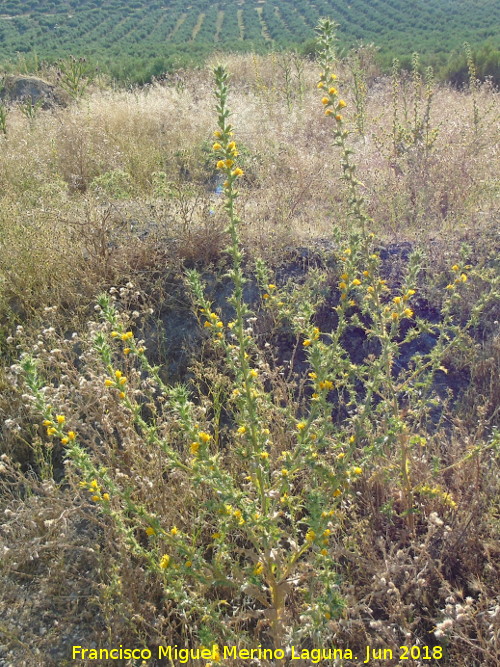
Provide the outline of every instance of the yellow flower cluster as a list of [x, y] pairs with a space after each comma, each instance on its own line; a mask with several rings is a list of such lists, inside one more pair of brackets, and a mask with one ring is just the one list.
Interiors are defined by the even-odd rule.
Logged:
[[161, 559], [159, 565], [160, 568], [164, 570], [167, 569], [170, 563], [170, 557], [168, 554], [164, 554]]
[[220, 339], [224, 338], [223, 337], [222, 329], [224, 328], [224, 323], [215, 312], [208, 311], [204, 308], [200, 308], [200, 312], [204, 314], [207, 319], [204, 323], [204, 328], [211, 329], [214, 331], [216, 338]]
[[[451, 268], [455, 275], [456, 276], [452, 283], [448, 284], [445, 289], [451, 290], [455, 289], [456, 285], [467, 282], [468, 278], [467, 274], [463, 272], [457, 264], [454, 264]], [[472, 265], [468, 265], [463, 268], [467, 270], [473, 267], [470, 266]]]
[[115, 379], [107, 378], [105, 379], [104, 384], [107, 387], [111, 387], [115, 388], [119, 390], [119, 397], [123, 399], [127, 396], [124, 390], [126, 385], [128, 381], [127, 377], [123, 375], [123, 373], [119, 370], [114, 371]]
[[390, 312], [392, 320], [396, 321], [403, 318], [409, 318], [413, 317], [414, 313], [412, 309], [406, 306], [406, 302], [410, 299], [409, 298], [415, 294], [415, 290], [409, 289], [406, 293], [401, 296], [397, 296], [392, 299], [393, 304], [397, 307], [394, 311], [388, 306], [385, 307], [384, 312], [389, 313]]
[[52, 437], [57, 435], [60, 439], [63, 445], [67, 445], [70, 441], [74, 441], [76, 438], [76, 434], [73, 430], [68, 431], [66, 435], [63, 433], [62, 427], [66, 420], [65, 415], [56, 415], [55, 419], [45, 419], [41, 424], [46, 427], [47, 436]]
[[95, 502], [104, 501], [108, 502], [110, 499], [109, 493], [102, 493], [102, 489], [96, 479], [94, 479], [89, 483], [85, 481], [80, 481], [80, 487], [88, 490], [92, 495], [91, 500]]
[[243, 175], [244, 171], [239, 167], [232, 169], [235, 163], [233, 158], [237, 157], [239, 154], [238, 148], [235, 141], [231, 139], [234, 133], [229, 128], [224, 132], [218, 130], [213, 133], [217, 140], [213, 145], [212, 148], [219, 158], [216, 163], [216, 168], [226, 172], [228, 180], [224, 183], [224, 187], [228, 187], [232, 181], [238, 177]]
[[316, 88], [321, 90], [324, 95], [321, 100], [322, 103], [325, 108], [325, 115], [328, 116], [334, 115], [335, 118], [338, 124], [342, 124], [343, 118], [339, 111], [347, 106], [346, 102], [338, 97], [339, 94], [337, 88], [331, 86], [331, 82], [336, 80], [337, 76], [334, 74], [327, 75], [326, 73], [322, 73]]

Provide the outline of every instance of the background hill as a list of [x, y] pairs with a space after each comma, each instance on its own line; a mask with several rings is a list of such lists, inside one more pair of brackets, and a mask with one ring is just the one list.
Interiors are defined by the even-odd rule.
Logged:
[[406, 57], [416, 50], [425, 56], [424, 60], [445, 67], [452, 51], [461, 48], [464, 39], [476, 47], [495, 41], [500, 33], [500, 6], [496, 0], [351, 0], [347, 3], [336, 0], [306, 0], [302, 2], [291, 0], [193, 0], [188, 4], [182, 1], [140, 0], [5, 0], [0, 3], [0, 58], [13, 61], [18, 53], [32, 64], [38, 58], [50, 60], [70, 54], [89, 57], [110, 69], [116, 77], [138, 81], [160, 74], [167, 69], [198, 62], [215, 49], [263, 52], [272, 49], [295, 48], [305, 51], [312, 47], [314, 28], [321, 16], [332, 16], [339, 23], [343, 47], [353, 47], [360, 43], [373, 42], [380, 50], [381, 63], [388, 65], [396, 57]]

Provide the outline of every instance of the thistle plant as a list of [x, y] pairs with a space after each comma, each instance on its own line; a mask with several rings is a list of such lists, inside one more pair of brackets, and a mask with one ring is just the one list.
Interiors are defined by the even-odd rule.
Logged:
[[83, 97], [88, 87], [92, 82], [95, 77], [96, 69], [83, 57], [70, 56], [68, 59], [60, 61], [58, 65], [57, 77], [59, 85], [67, 92], [74, 101], [77, 101]]
[[[332, 132], [349, 198], [350, 229], [347, 235], [335, 230], [334, 268], [328, 275], [312, 270], [302, 284], [280, 283], [263, 261], [256, 261], [255, 272], [261, 292], [261, 304], [251, 307], [244, 298], [249, 269], [241, 240], [238, 187], [245, 177], [229, 104], [229, 78], [223, 67], [214, 70], [217, 121], [212, 148], [213, 165], [222, 178], [229, 268], [225, 276], [232, 286], [225, 313], [209, 300], [200, 273], [188, 269], [184, 275], [203, 342], [204, 359], [194, 366], [197, 383], [172, 385], [165, 381], [163, 369], [152, 364], [134, 314], [112, 289], [97, 300], [98, 319], [79, 340], [51, 340], [49, 353], [37, 342], [36, 356], [24, 355], [19, 365], [27, 385], [23, 399], [39, 424], [39, 439], [45, 441], [47, 472], [57, 455], [65, 460], [64, 483], [111, 537], [109, 541], [115, 582], [128, 563], [147, 580], [158, 608], [186, 645], [213, 646], [213, 664], [220, 662], [220, 643], [237, 643], [242, 649], [260, 643], [278, 648], [299, 644], [319, 646], [335, 639], [337, 631], [330, 622], [345, 613], [338, 554], [345, 554], [353, 537], [353, 510], [370, 495], [370, 484], [385, 478], [395, 529], [418, 536], [426, 497], [454, 512], [458, 504], [443, 482], [439, 452], [428, 448], [428, 428], [441, 406], [432, 386], [437, 372], [445, 372], [449, 356], [470, 344], [469, 331], [477, 324], [480, 313], [498, 296], [498, 280], [471, 267], [465, 253], [448, 271], [442, 286], [442, 318], [437, 324], [418, 316], [418, 296], [424, 276], [424, 254], [414, 252], [396, 286], [383, 279], [381, 257], [374, 244], [350, 145], [343, 99], [334, 66], [335, 23], [323, 21], [319, 37], [322, 72], [317, 83], [326, 123], [333, 122]], [[280, 327], [296, 344], [289, 373], [270, 356], [273, 341], [263, 346], [256, 325], [263, 312], [271, 326]], [[492, 289], [477, 300], [466, 323], [459, 319], [461, 301], [475, 280], [489, 281]], [[346, 342], [354, 330], [361, 331], [367, 354], [356, 360]], [[407, 352], [424, 334], [434, 341], [427, 351]], [[327, 303], [332, 326], [319, 326], [318, 308]], [[421, 480], [418, 468], [433, 465], [435, 479]], [[295, 384], [293, 360], [299, 360], [305, 369]]]
[[7, 136], [7, 107], [2, 103], [0, 103], [0, 130], [4, 136]]
[[469, 89], [472, 100], [472, 114], [474, 133], [475, 138], [477, 139], [479, 131], [480, 119], [479, 104], [478, 106], [477, 96], [479, 85], [472, 50], [469, 44], [466, 41], [463, 46], [465, 52], [469, 79]]

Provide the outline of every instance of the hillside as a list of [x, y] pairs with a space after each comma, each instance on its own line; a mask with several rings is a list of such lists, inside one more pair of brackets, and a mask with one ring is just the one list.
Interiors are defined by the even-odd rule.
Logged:
[[[390, 77], [374, 76], [368, 47], [343, 60], [333, 57], [333, 25], [322, 21], [316, 60], [291, 53], [215, 54], [203, 64], [136, 87], [80, 79], [66, 105], [45, 107], [31, 99], [0, 106], [0, 667], [165, 667], [284, 667], [418, 664], [436, 667], [497, 667], [500, 653], [500, 336], [500, 266], [497, 89], [472, 77], [466, 89], [437, 82], [414, 55], [412, 72], [394, 66]], [[71, 58], [70, 65], [46, 68], [48, 83], [68, 84], [80, 61]]]
[[352, 47], [361, 42], [372, 42], [379, 47], [382, 61], [389, 64], [393, 58], [410, 54], [416, 50], [442, 65], [446, 63], [451, 50], [460, 48], [465, 39], [477, 46], [495, 40], [500, 33], [500, 7], [496, 0], [471, 1], [467, 0], [352, 0], [348, 3], [331, 0], [296, 2], [292, 0], [221, 0], [215, 3], [204, 0], [192, 0], [190, 4], [180, 1], [113, 0], [109, 2], [85, 0], [6, 0], [0, 3], [0, 58], [11, 60], [18, 54], [29, 54], [49, 60], [68, 54], [91, 57], [102, 64], [113, 62], [114, 73], [126, 77], [138, 76], [138, 68], [144, 70], [144, 75], [159, 74], [168, 66], [196, 61], [215, 49], [254, 51], [295, 47], [303, 48], [314, 38], [314, 28], [321, 16], [333, 16], [340, 25], [343, 47]]

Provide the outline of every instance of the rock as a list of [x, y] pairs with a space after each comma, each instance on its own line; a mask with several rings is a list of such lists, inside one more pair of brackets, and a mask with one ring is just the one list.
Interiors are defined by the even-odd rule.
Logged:
[[2, 88], [0, 92], [0, 98], [5, 101], [16, 102], [23, 102], [30, 101], [34, 105], [40, 103], [43, 109], [48, 109], [57, 106], [67, 106], [67, 99], [65, 93], [53, 85], [37, 77], [16, 75], [10, 75], [5, 77]]

